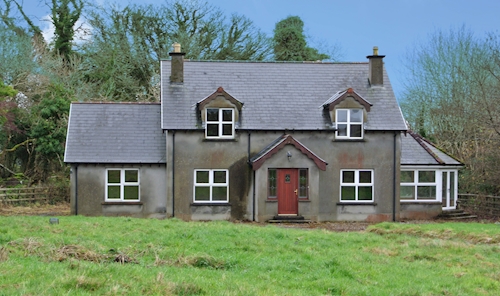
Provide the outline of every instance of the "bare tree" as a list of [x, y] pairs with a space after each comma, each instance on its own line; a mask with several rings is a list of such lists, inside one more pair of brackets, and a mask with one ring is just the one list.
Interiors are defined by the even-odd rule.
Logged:
[[495, 172], [499, 169], [497, 164], [500, 159], [500, 152], [497, 147], [500, 143], [500, 106], [500, 78], [500, 66], [498, 58], [498, 38], [493, 34], [486, 40], [478, 38], [467, 28], [462, 27], [448, 32], [438, 31], [430, 35], [428, 41], [416, 47], [410, 52], [406, 61], [407, 76], [401, 105], [406, 117], [413, 129], [434, 141], [445, 150], [456, 156], [466, 164], [466, 169], [462, 175], [462, 189], [469, 191], [488, 191], [488, 193], [500, 193], [500, 179]]

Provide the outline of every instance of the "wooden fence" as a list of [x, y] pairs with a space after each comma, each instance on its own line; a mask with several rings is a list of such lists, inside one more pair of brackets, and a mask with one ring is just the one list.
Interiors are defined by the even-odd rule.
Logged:
[[459, 207], [467, 210], [475, 214], [482, 216], [500, 216], [500, 196], [494, 196], [474, 194], [459, 194], [458, 201]]
[[52, 187], [27, 187], [25, 188], [0, 188], [0, 203], [12, 204], [23, 203], [29, 203], [38, 201], [47, 202], [51, 199], [52, 195]]

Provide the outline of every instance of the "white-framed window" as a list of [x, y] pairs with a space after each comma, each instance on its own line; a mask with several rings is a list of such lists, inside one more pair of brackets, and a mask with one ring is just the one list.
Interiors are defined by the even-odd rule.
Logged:
[[403, 200], [437, 200], [437, 189], [436, 170], [401, 170], [400, 194], [400, 198], [403, 202]]
[[206, 123], [205, 134], [206, 138], [220, 139], [229, 138], [229, 139], [234, 138], [234, 109], [226, 108], [206, 108]]
[[354, 202], [370, 202], [374, 200], [373, 187], [373, 182], [374, 174], [373, 170], [369, 169], [365, 169], [355, 170], [345, 169], [347, 170], [341, 170], [340, 175], [340, 201]]
[[336, 109], [336, 125], [337, 129], [336, 134], [336, 138], [341, 139], [363, 139], [363, 109]]
[[140, 201], [139, 178], [139, 169], [126, 168], [120, 169], [115, 168], [106, 169], [106, 186], [105, 201]]
[[228, 202], [229, 185], [228, 170], [220, 169], [196, 169], [194, 172], [194, 195], [193, 199], [195, 203], [198, 202], [208, 203], [212, 202], [216, 203], [224, 202]]

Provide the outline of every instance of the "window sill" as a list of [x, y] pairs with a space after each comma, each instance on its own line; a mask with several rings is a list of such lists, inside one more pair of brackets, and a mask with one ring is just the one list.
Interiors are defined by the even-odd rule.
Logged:
[[228, 202], [212, 202], [214, 203], [206, 202], [200, 202], [194, 203], [194, 202], [189, 205], [191, 206], [230, 206], [232, 205]]
[[337, 205], [366, 205], [375, 206], [378, 204], [374, 202], [359, 202], [353, 201], [351, 202], [338, 202]]
[[277, 202], [278, 201], [277, 198], [272, 198], [274, 199], [266, 199], [266, 202]]
[[424, 204], [422, 203], [429, 204], [442, 204], [442, 202], [441, 201], [433, 200], [400, 200], [401, 203], [408, 204]]
[[108, 201], [106, 202], [102, 202], [101, 205], [143, 205], [143, 202], [137, 201], [114, 201], [112, 202]]
[[205, 138], [204, 137], [203, 142], [237, 142], [239, 141], [235, 138]]
[[345, 138], [339, 139], [335, 138], [331, 141], [334, 142], [366, 142], [366, 140], [364, 138], [360, 139], [343, 139]]

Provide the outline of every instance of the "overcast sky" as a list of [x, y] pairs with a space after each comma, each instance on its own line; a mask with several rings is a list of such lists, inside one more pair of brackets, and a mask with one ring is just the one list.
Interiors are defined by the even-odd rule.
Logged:
[[[253, 21], [256, 26], [271, 36], [276, 22], [291, 15], [297, 15], [304, 21], [306, 33], [314, 43], [339, 44], [343, 50], [342, 61], [357, 62], [366, 61], [366, 56], [371, 54], [373, 46], [379, 46], [379, 54], [386, 55], [385, 64], [397, 96], [401, 91], [400, 73], [402, 69], [400, 65], [409, 49], [416, 43], [425, 41], [430, 33], [440, 30], [456, 29], [464, 25], [478, 36], [483, 36], [489, 32], [498, 32], [500, 25], [500, 1], [495, 0], [334, 0], [207, 0], [229, 14], [234, 13], [243, 14]], [[29, 15], [36, 16], [41, 19], [48, 14], [48, 7], [39, 0], [23, 0]], [[164, 0], [138, 0], [129, 2], [139, 4], [162, 4]], [[48, 28], [48, 22], [41, 22], [41, 28]], [[121, 3], [127, 1], [113, 1]]]

